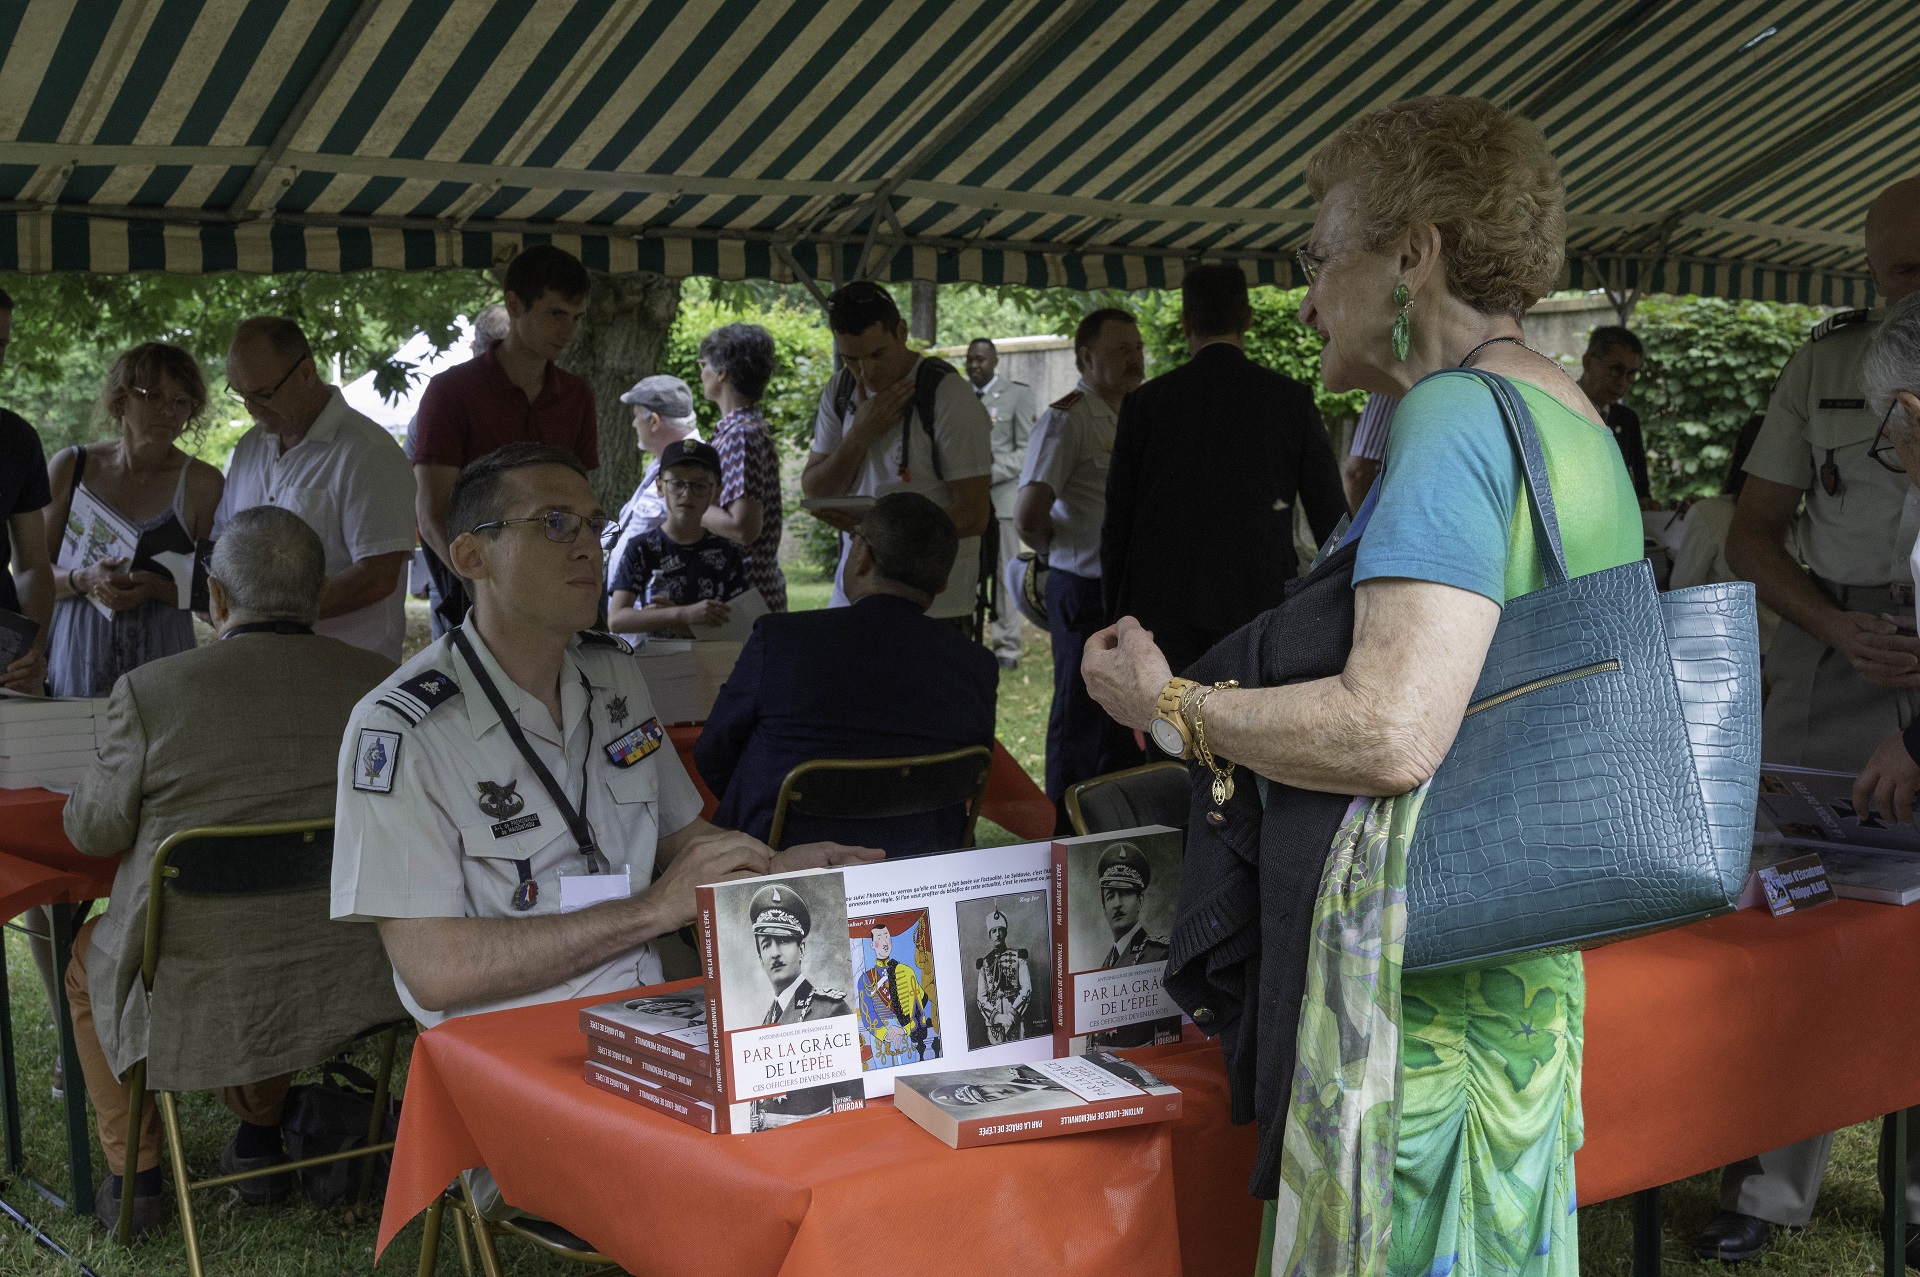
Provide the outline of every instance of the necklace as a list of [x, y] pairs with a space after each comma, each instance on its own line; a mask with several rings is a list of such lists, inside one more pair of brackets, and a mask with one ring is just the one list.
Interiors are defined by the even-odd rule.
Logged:
[[1470, 350], [1457, 366], [1463, 368], [1470, 366], [1473, 359], [1480, 351], [1491, 345], [1504, 342], [1511, 342], [1536, 355], [1541, 353], [1527, 346], [1523, 338], [1511, 336], [1497, 336], [1481, 343]]

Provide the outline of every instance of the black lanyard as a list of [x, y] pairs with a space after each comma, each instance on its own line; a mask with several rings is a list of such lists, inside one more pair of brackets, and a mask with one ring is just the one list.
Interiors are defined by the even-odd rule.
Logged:
[[[587, 696], [587, 740], [580, 801], [577, 808], [529, 744], [516, 718], [508, 709], [498, 689], [477, 657], [462, 628], [456, 628], [450, 633], [472, 673], [482, 688], [513, 743], [560, 811], [591, 873], [599, 873], [602, 854], [598, 848], [592, 829], [583, 814], [587, 795], [587, 768], [592, 756], [592, 689], [582, 673], [580, 679]], [[512, 903], [515, 908], [523, 911], [532, 907], [538, 896], [528, 858], [515, 861], [520, 884]]]

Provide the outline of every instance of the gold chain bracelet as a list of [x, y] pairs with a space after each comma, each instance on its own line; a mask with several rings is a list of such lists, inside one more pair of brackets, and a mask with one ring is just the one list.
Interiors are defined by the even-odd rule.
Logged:
[[[1196, 690], [1192, 698], [1190, 709], [1183, 705], [1183, 710], [1191, 721], [1196, 754], [1212, 775], [1211, 798], [1216, 809], [1223, 807], [1232, 798], [1235, 788], [1233, 778], [1235, 764], [1229, 760], [1217, 760], [1206, 741], [1203, 713], [1205, 705], [1215, 691], [1239, 686], [1235, 679]], [[1225, 822], [1224, 814], [1217, 810], [1206, 814], [1209, 822], [1217, 825]]]

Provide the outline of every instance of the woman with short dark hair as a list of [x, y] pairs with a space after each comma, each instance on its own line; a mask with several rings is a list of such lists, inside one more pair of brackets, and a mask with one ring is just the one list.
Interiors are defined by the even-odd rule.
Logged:
[[779, 460], [759, 405], [777, 365], [771, 334], [757, 325], [735, 323], [714, 330], [701, 341], [697, 357], [703, 395], [723, 413], [711, 441], [722, 461], [721, 491], [704, 518], [704, 526], [744, 547], [748, 580], [758, 589], [769, 611], [781, 612], [787, 609], [786, 582], [777, 560], [783, 522], [783, 505]]

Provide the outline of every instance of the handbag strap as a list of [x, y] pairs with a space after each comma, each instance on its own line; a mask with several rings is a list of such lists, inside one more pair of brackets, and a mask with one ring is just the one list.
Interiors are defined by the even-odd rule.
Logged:
[[1524, 479], [1529, 497], [1536, 539], [1540, 546], [1544, 584], [1550, 586], [1566, 583], [1570, 575], [1542, 445], [1530, 410], [1512, 383], [1505, 377], [1480, 369], [1451, 369], [1437, 375], [1465, 374], [1481, 381], [1492, 395], [1510, 437], [1521, 458]]

